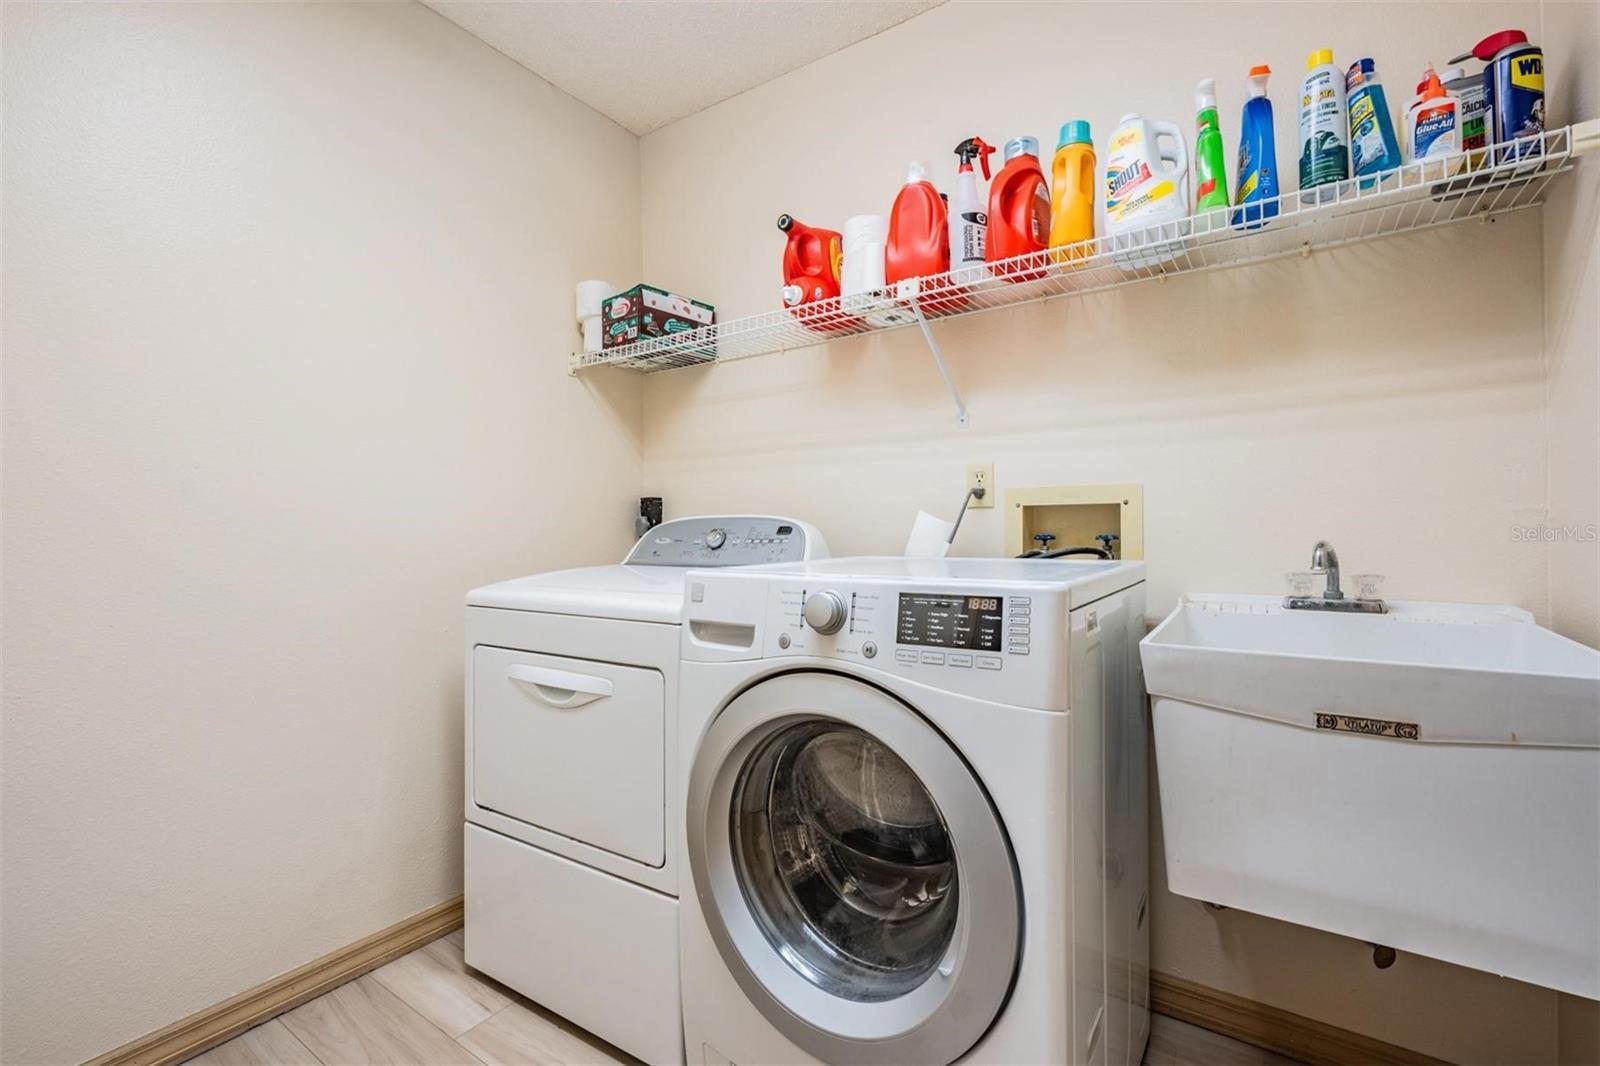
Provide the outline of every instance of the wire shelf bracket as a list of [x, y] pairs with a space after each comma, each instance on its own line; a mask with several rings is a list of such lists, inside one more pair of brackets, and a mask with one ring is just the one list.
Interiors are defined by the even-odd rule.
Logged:
[[969, 411], [957, 386], [954, 381], [940, 348], [932, 332], [922, 308], [920, 299], [913, 297], [908, 301], [937, 367], [957, 409], [957, 418], [956, 423], [958, 428], [967, 428], [970, 423]]
[[1486, 222], [1543, 203], [1549, 182], [1573, 169], [1575, 157], [1600, 150], [1600, 120], [1591, 120], [1503, 144], [1406, 164], [1394, 170], [1194, 216], [1120, 234], [902, 282], [887, 288], [729, 319], [690, 332], [646, 339], [594, 352], [573, 352], [567, 365], [571, 375], [599, 366], [616, 366], [647, 373], [726, 362], [918, 326], [956, 407], [958, 427], [969, 426], [969, 411], [931, 328], [934, 321], [1173, 277], [1296, 256], [1471, 220]]

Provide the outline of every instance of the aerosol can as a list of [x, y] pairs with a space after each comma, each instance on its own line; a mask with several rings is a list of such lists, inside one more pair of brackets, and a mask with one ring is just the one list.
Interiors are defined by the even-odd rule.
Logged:
[[989, 157], [996, 149], [976, 136], [962, 141], [954, 150], [960, 163], [949, 207], [950, 270], [959, 273], [959, 282], [967, 283], [990, 277], [985, 258], [987, 219], [987, 192], [979, 188], [973, 165], [975, 158], [981, 167], [985, 183], [991, 179]]

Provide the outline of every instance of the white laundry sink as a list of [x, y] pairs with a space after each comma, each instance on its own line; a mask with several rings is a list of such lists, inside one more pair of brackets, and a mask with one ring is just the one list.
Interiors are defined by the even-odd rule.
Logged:
[[1600, 999], [1600, 653], [1536, 625], [1517, 608], [1396, 602], [1382, 615], [1285, 610], [1274, 596], [1190, 596], [1140, 646], [1152, 707], [1169, 884], [1175, 892], [1506, 975]]

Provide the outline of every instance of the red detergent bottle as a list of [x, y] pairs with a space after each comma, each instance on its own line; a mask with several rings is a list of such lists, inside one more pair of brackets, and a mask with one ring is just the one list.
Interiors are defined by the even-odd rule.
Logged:
[[932, 183], [927, 180], [927, 167], [919, 161], [909, 165], [906, 183], [895, 199], [889, 219], [885, 256], [885, 281], [891, 287], [904, 280], [947, 274], [950, 264], [950, 252], [948, 240], [948, 210], [945, 202]]
[[838, 231], [808, 227], [786, 213], [777, 218], [777, 226], [788, 238], [784, 252], [782, 265], [784, 284], [781, 294], [783, 305], [792, 310], [804, 305], [840, 296], [840, 271], [842, 256], [842, 237]]
[[1001, 263], [1014, 257], [1047, 251], [1049, 242], [1051, 206], [1048, 183], [1038, 157], [1038, 140], [1032, 137], [1018, 137], [1006, 143], [1004, 151], [1005, 165], [991, 183], [986, 241], [986, 258], [993, 273], [1012, 282], [1036, 280], [1046, 275], [1042, 259], [1037, 270], [1029, 264]]

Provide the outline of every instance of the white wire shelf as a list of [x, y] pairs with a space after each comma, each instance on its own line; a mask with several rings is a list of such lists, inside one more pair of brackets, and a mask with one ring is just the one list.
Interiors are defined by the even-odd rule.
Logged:
[[572, 373], [599, 366], [620, 366], [647, 373], [735, 360], [823, 344], [849, 337], [921, 325], [965, 421], [965, 410], [927, 328], [928, 322], [1197, 272], [1227, 268], [1471, 220], [1487, 220], [1541, 204], [1550, 181], [1573, 168], [1572, 157], [1600, 147], [1600, 121], [1591, 121], [1506, 144], [1440, 159], [1415, 162], [1371, 178], [1284, 195], [1276, 198], [1277, 214], [1255, 228], [1247, 228], [1255, 213], [1238, 226], [1240, 207], [1162, 224], [1141, 230], [900, 283], [894, 290], [829, 300], [727, 320], [689, 333], [649, 339], [597, 352], [574, 352], [568, 363]]

